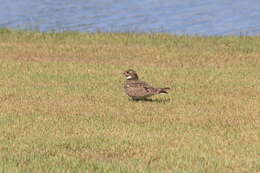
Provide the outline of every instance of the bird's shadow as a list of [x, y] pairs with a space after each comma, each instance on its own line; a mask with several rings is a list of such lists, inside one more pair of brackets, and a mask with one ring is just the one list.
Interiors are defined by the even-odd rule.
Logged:
[[131, 99], [131, 101], [136, 102], [146, 102], [161, 103], [166, 103], [170, 101], [170, 99], [168, 98], [166, 99]]

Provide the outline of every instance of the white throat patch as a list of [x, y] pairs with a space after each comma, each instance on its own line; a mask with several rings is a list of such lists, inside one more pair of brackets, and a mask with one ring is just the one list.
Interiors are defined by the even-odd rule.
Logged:
[[131, 79], [133, 77], [131, 76], [127, 76], [126, 79]]

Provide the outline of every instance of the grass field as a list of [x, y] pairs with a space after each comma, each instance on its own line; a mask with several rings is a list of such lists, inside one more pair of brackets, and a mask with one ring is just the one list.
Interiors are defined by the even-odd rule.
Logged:
[[[23, 172], [123, 172], [150, 172], [155, 173], [159, 172], [226, 173], [260, 173], [260, 36], [249, 37], [243, 36], [208, 37], [188, 36], [173, 36], [166, 34], [144, 34], [126, 33], [122, 34], [100, 33], [85, 34], [72, 32], [56, 33], [49, 33], [14, 31], [6, 29], [0, 29], [0, 172], [8, 173]], [[138, 72], [141, 79], [148, 82], [157, 87], [171, 87], [170, 94], [154, 96], [152, 102], [138, 101], [131, 101], [123, 91], [122, 85], [125, 79], [122, 73], [130, 67]]]

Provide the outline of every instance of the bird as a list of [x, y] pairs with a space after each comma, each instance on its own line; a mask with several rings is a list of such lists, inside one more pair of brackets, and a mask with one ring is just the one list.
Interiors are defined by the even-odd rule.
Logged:
[[141, 81], [135, 71], [131, 69], [128, 70], [124, 71], [123, 75], [124, 74], [126, 78], [126, 80], [124, 84], [124, 90], [126, 94], [134, 100], [147, 100], [147, 98], [154, 95], [163, 93], [165, 94], [169, 93], [166, 91], [170, 89], [169, 87], [163, 88], [155, 88], [145, 82]]

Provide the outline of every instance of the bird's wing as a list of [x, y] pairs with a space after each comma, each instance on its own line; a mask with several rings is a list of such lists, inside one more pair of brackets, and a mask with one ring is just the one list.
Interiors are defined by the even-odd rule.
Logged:
[[145, 82], [141, 81], [134, 81], [136, 82], [129, 84], [133, 87], [144, 88], [147, 90], [152, 89], [155, 89], [153, 87]]
[[127, 87], [128, 93], [130, 96], [144, 96], [148, 95], [155, 94], [157, 90], [148, 84], [142, 81], [134, 81], [136, 82], [127, 83]]

